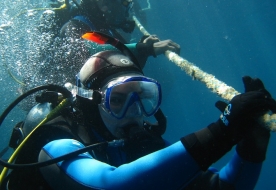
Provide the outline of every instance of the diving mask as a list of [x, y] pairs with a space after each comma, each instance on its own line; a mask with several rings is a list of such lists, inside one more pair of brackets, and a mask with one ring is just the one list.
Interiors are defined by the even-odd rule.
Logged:
[[101, 105], [104, 110], [114, 116], [115, 118], [120, 119], [124, 117], [129, 107], [131, 107], [135, 102], [139, 105], [144, 116], [149, 117], [156, 113], [156, 112], [160, 106], [162, 97], [161, 92], [161, 87], [159, 83], [153, 79], [142, 76], [121, 76], [114, 79], [101, 88], [102, 96], [103, 97], [100, 105]]
[[[135, 76], [122, 76], [114, 78], [105, 85], [98, 91], [96, 91], [75, 86], [69, 83], [64, 86], [75, 96], [77, 95], [91, 100], [99, 103], [105, 112], [109, 113], [113, 116], [118, 119], [122, 119], [125, 115], [128, 110], [134, 103], [138, 104], [141, 110], [143, 115], [147, 117], [151, 116], [156, 113], [156, 112], [160, 106], [162, 97], [161, 86], [158, 82], [153, 79], [139, 75]], [[98, 100], [100, 95], [101, 97], [99, 102]]]

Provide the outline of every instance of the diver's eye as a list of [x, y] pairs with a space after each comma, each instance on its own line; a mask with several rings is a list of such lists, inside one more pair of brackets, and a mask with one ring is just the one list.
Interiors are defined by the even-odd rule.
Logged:
[[125, 103], [126, 97], [126, 95], [122, 94], [115, 94], [111, 96], [110, 99], [110, 105], [115, 106], [121, 106]]

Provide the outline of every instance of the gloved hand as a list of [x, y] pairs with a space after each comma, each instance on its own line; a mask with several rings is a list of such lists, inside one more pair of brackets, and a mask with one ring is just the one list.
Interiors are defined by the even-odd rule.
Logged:
[[[251, 127], [252, 129], [247, 132], [242, 140], [238, 144], [236, 148], [238, 154], [244, 159], [248, 161], [257, 163], [261, 162], [265, 160], [266, 153], [269, 141], [270, 135], [270, 131], [267, 129], [261, 126], [256, 121]], [[262, 81], [258, 78], [254, 79], [248, 76], [244, 76], [243, 79], [245, 90], [245, 92], [255, 91], [259, 91], [264, 92], [270, 99], [271, 97], [270, 93], [265, 89], [265, 88]], [[274, 112], [276, 111], [275, 109], [271, 108], [271, 111]]]
[[156, 56], [153, 46], [154, 43], [160, 41], [157, 37], [156, 35], [144, 35], [144, 37], [143, 35], [138, 43], [137, 42], [136, 48], [140, 55], [140, 57], [144, 57], [146, 59], [143, 61], [146, 61], [147, 57], [152, 56], [156, 57]]
[[180, 54], [180, 45], [176, 43], [169, 39], [167, 40], [165, 40], [157, 42], [154, 43], [153, 46], [155, 54], [156, 55], [164, 54], [165, 52], [165, 51], [169, 50], [176, 53], [176, 54]]
[[[236, 149], [239, 155], [244, 159], [251, 162], [260, 162], [264, 161], [269, 140], [270, 136], [270, 131], [267, 129], [259, 125], [259, 124], [256, 120], [258, 116], [262, 115], [262, 113], [255, 117], [255, 120], [253, 114], [250, 120], [248, 117], [248, 121], [241, 122], [240, 125], [245, 125], [239, 128], [244, 129], [243, 134], [243, 139], [237, 145]], [[265, 88], [262, 81], [258, 78], [254, 79], [248, 76], [243, 77], [243, 81], [245, 89], [245, 92], [261, 92], [272, 102], [272, 98], [271, 95]], [[216, 106], [217, 106], [219, 110], [223, 112], [223, 107], [228, 106], [223, 102], [217, 102]], [[269, 109], [273, 112], [276, 112], [275, 106], [272, 105], [275, 103], [271, 103], [268, 109], [265, 109], [263, 113]]]
[[266, 92], [258, 91], [251, 91], [243, 94], [239, 94], [232, 99], [228, 105], [224, 102], [220, 101], [216, 102], [216, 106], [222, 113], [220, 117], [219, 124], [227, 127], [230, 129], [239, 133], [243, 136], [250, 128], [253, 123], [256, 123], [259, 116], [270, 109], [274, 109], [275, 102]]
[[264, 90], [260, 90], [258, 91], [252, 91], [241, 94], [234, 97], [226, 107], [226, 103], [220, 101], [215, 104], [223, 113], [218, 121], [209, 125], [208, 127], [187, 136], [181, 139], [181, 141], [187, 150], [193, 157], [201, 167], [205, 171], [211, 164], [219, 159], [244, 137], [247, 132], [251, 130], [250, 128], [252, 124], [256, 122], [256, 118], [265, 111], [270, 110], [276, 110], [276, 102], [268, 95], [271, 95]]
[[160, 39], [156, 36], [158, 35], [144, 35], [140, 40], [141, 43], [145, 43], [150, 45], [154, 45], [153, 44], [160, 41]]
[[156, 35], [152, 35], [146, 36], [147, 35], [143, 36], [137, 45], [137, 49], [140, 53], [141, 54], [147, 54], [147, 56], [151, 56], [150, 55], [155, 57], [158, 55], [165, 53], [165, 51], [169, 50], [174, 52], [178, 54], [180, 54], [180, 45], [179, 45], [171, 40], [166, 40], [160, 41], [158, 37]]

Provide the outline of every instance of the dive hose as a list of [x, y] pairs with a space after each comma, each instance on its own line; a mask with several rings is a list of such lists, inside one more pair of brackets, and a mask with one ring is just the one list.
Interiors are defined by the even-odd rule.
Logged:
[[10, 111], [20, 102], [28, 96], [42, 90], [54, 91], [59, 92], [62, 94], [64, 99], [60, 102], [58, 106], [57, 106], [40, 122], [28, 135], [20, 144], [9, 159], [8, 162], [6, 162], [0, 159], [0, 164], [6, 167], [2, 170], [0, 177], [0, 186], [8, 171], [8, 167], [9, 168], [13, 167], [10, 164], [15, 160], [21, 149], [34, 131], [43, 124], [57, 116], [60, 112], [60, 111], [71, 104], [72, 100], [72, 93], [65, 88], [57, 85], [43, 85], [45, 86], [40, 86], [32, 89], [28, 91], [20, 96], [13, 102], [7, 107], [0, 117], [0, 126]]
[[61, 161], [74, 157], [82, 153], [84, 153], [96, 147], [100, 146], [119, 147], [124, 146], [125, 140], [123, 139], [115, 140], [108, 142], [107, 141], [94, 144], [87, 146], [86, 147], [70, 153], [61, 156], [53, 159], [42, 162], [33, 163], [25, 164], [13, 164], [17, 156], [22, 148], [29, 138], [34, 132], [35, 130], [47, 122], [55, 117], [59, 114], [61, 110], [70, 105], [72, 101], [72, 95], [70, 91], [63, 87], [56, 85], [44, 85], [46, 86], [41, 86], [33, 89], [25, 93], [16, 99], [3, 113], [0, 117], [0, 126], [9, 112], [21, 101], [28, 96], [38, 91], [46, 89], [50, 91], [57, 91], [63, 94], [64, 99], [42, 120], [28, 135], [20, 144], [14, 152], [7, 163], [0, 158], [0, 165], [3, 165], [5, 167], [2, 172], [0, 176], [0, 187], [9, 169], [20, 169], [34, 167], [38, 168], [43, 167], [60, 162]]

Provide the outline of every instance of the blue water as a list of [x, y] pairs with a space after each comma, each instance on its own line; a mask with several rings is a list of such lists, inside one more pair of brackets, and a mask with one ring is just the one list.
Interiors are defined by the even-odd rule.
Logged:
[[[237, 90], [243, 92], [242, 76], [247, 75], [261, 78], [272, 95], [276, 97], [275, 79], [276, 41], [276, 1], [271, 0], [237, 1], [212, 0], [208, 1], [190, 0], [150, 0], [151, 9], [147, 11], [147, 30], [153, 34], [157, 34], [160, 39], [171, 39], [181, 45], [181, 56], [193, 63], [208, 73], [212, 74]], [[214, 107], [214, 103], [221, 99], [205, 87], [202, 83], [193, 80], [164, 56], [156, 58], [150, 58], [145, 69], [145, 74], [158, 80], [162, 84], [163, 95], [162, 109], [168, 120], [168, 124], [165, 138], [173, 143], [183, 136], [201, 128], [218, 119], [220, 112]], [[28, 20], [23, 21], [21, 16], [12, 20], [18, 27], [7, 28], [0, 30], [1, 60], [0, 79], [2, 103], [1, 111], [18, 96], [19, 85], [11, 78], [2, 64], [6, 62], [14, 73], [20, 77], [20, 68], [27, 64], [33, 64], [24, 62], [27, 51], [30, 47], [29, 40], [31, 30], [39, 16], [39, 11], [34, 16], [30, 15]], [[276, 134], [272, 134], [266, 160], [256, 189], [274, 189], [276, 170], [275, 158], [276, 154]], [[6, 23], [21, 10], [27, 7], [32, 8], [45, 6], [46, 1], [15, 1], [9, 2], [1, 0], [2, 5], [0, 11], [0, 25]], [[16, 122], [21, 121], [25, 113], [18, 109], [9, 115], [6, 121], [2, 124], [0, 136], [2, 149], [8, 142], [10, 130]], [[219, 169], [228, 161], [233, 153], [233, 150], [213, 165]], [[146, 0], [140, 0], [142, 6], [147, 6]], [[138, 32], [132, 36], [137, 39]], [[18, 36], [20, 42], [15, 41]]]

